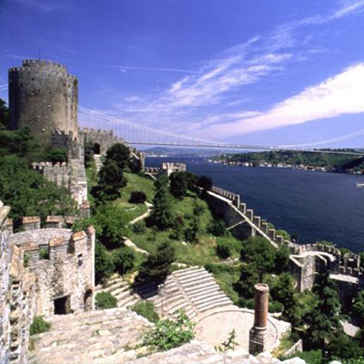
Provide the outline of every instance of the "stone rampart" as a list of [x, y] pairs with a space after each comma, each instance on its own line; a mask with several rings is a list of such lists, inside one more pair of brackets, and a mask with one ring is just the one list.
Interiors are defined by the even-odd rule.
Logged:
[[53, 164], [49, 162], [32, 163], [33, 169], [40, 172], [47, 180], [56, 184], [57, 186], [66, 188], [77, 203], [80, 208], [87, 199], [87, 179], [84, 165], [81, 159], [72, 159], [67, 163], [57, 163]]
[[290, 263], [290, 269], [297, 281], [298, 290], [312, 289], [316, 274], [327, 270], [335, 274], [339, 274], [344, 276], [357, 277], [356, 285], [358, 289], [364, 280], [364, 273], [362, 268], [360, 268], [360, 256], [351, 252], [342, 254], [340, 250], [332, 245], [319, 243], [302, 245], [297, 244], [287, 240], [282, 236], [263, 219], [259, 216], [255, 216], [253, 209], [248, 209], [246, 203], [242, 202], [239, 195], [216, 186], [213, 186], [208, 197], [208, 201], [216, 215], [224, 220], [230, 230], [237, 238], [244, 239], [257, 234], [264, 237], [276, 248], [282, 245], [286, 246], [291, 250]]
[[29, 329], [34, 316], [41, 315], [47, 317], [57, 314], [65, 314], [93, 309], [94, 271], [95, 230], [90, 226], [86, 232], [73, 233], [71, 230], [54, 228], [38, 229], [40, 221], [39, 217], [26, 217], [22, 220], [27, 230], [20, 233], [10, 234], [8, 214], [9, 208], [0, 204], [0, 363], [26, 364], [29, 345]]

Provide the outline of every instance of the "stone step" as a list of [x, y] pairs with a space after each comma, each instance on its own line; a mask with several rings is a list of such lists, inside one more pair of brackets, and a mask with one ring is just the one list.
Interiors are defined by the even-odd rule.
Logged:
[[174, 272], [174, 276], [179, 279], [177, 280], [187, 279], [187, 278], [202, 274], [207, 273], [207, 271], [203, 268], [199, 268], [199, 269], [187, 271], [188, 272], [182, 272], [180, 273]]
[[223, 297], [227, 297], [224, 292], [220, 291], [214, 291], [212, 292], [211, 292], [207, 295], [201, 294], [190, 297], [190, 299], [194, 304], [198, 304], [202, 302], [206, 302], [211, 300], [213, 299], [217, 299]]
[[191, 267], [182, 269], [174, 271], [173, 274], [174, 275], [178, 275], [178, 276], [186, 274], [192, 271], [198, 270], [202, 268], [198, 266], [193, 266]]
[[216, 292], [218, 293], [209, 296], [203, 297], [205, 296], [196, 297], [193, 299], [192, 300], [193, 304], [198, 306], [198, 305], [206, 303], [214, 300], [218, 300], [224, 298], [229, 298], [222, 292]]
[[199, 286], [193, 287], [190, 289], [185, 289], [186, 294], [190, 297], [192, 297], [197, 294], [206, 293], [206, 294], [212, 291], [216, 291], [221, 289], [220, 288], [217, 284], [213, 284], [209, 283], [209, 284], [203, 286]]
[[199, 305], [197, 308], [199, 312], [204, 312], [208, 310], [213, 309], [217, 307], [219, 307], [233, 305], [233, 304], [230, 299], [226, 298], [223, 299], [218, 301], [213, 301], [203, 305]]
[[139, 298], [135, 296], [130, 295], [129, 297], [125, 298], [122, 300], [118, 301], [117, 306], [123, 308], [127, 308], [133, 305], [139, 301]]
[[181, 276], [177, 276], [177, 278], [179, 282], [186, 281], [186, 282], [193, 279], [200, 278], [206, 276], [212, 276], [211, 274], [204, 270], [198, 270], [200, 271], [193, 272], [189, 274]]
[[199, 286], [204, 283], [215, 283], [215, 281], [213, 277], [204, 277], [200, 279], [196, 279], [192, 281], [188, 282], [181, 282], [182, 287], [185, 289], [187, 289], [198, 285]]

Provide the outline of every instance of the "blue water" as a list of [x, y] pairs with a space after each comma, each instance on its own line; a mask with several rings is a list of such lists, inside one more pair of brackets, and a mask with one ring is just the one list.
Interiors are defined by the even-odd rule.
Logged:
[[[209, 164], [206, 160], [198, 159], [163, 158], [163, 160], [185, 162], [189, 171], [197, 174], [211, 177], [216, 185], [240, 194], [242, 200], [259, 215], [279, 228], [286, 230], [291, 234], [295, 234], [301, 243], [313, 242], [323, 240], [331, 241], [340, 247], [346, 247], [356, 252], [364, 251], [364, 189], [356, 188], [356, 183], [364, 183], [364, 176], [356, 176], [341, 174], [314, 172], [290, 169], [233, 167], [216, 164]], [[147, 158], [147, 166], [160, 166], [162, 158]]]

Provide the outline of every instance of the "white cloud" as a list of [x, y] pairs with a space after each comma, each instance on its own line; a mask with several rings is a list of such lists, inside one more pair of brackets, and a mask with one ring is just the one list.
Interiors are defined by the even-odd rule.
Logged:
[[354, 114], [364, 112], [364, 63], [360, 63], [349, 68], [337, 75], [324, 81], [320, 84], [307, 88], [302, 92], [279, 103], [263, 114], [249, 118], [236, 119], [235, 121], [211, 127], [207, 132], [212, 135], [219, 135], [222, 137], [226, 137], [245, 134], [258, 131], [299, 124], [310, 121], [331, 118], [346, 114]]

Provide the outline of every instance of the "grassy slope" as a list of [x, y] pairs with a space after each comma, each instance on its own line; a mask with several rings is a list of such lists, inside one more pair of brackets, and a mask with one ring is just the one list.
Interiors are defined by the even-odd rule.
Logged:
[[[129, 238], [139, 247], [151, 253], [155, 252], [159, 244], [167, 240], [176, 248], [177, 262], [192, 265], [198, 265], [203, 266], [209, 263], [221, 263], [222, 261], [216, 254], [216, 246], [218, 241], [223, 238], [216, 237], [206, 232], [208, 226], [213, 220], [212, 215], [205, 201], [201, 200], [196, 194], [189, 192], [188, 196], [181, 200], [171, 197], [172, 210], [176, 216], [182, 216], [184, 221], [184, 228], [192, 223], [193, 211], [196, 204], [203, 206], [204, 209], [199, 218], [200, 233], [198, 243], [183, 243], [183, 239], [177, 240], [171, 238], [172, 228], [165, 231], [159, 231], [151, 227], [147, 228], [141, 233], [130, 232]], [[128, 181], [127, 186], [122, 189], [121, 196], [115, 203], [125, 208], [130, 216], [130, 220], [144, 213], [147, 209], [145, 205], [141, 204], [132, 204], [128, 202], [132, 191], [142, 191], [146, 194], [148, 202], [152, 202], [155, 193], [153, 181], [146, 177], [130, 173], [124, 173]], [[233, 300], [237, 300], [237, 296], [232, 287], [233, 283], [239, 278], [239, 274], [233, 270], [214, 272], [215, 277], [222, 288]], [[90, 187], [96, 184], [95, 175], [90, 168], [87, 172]], [[143, 255], [138, 254], [136, 266], [139, 266], [145, 258]]]

